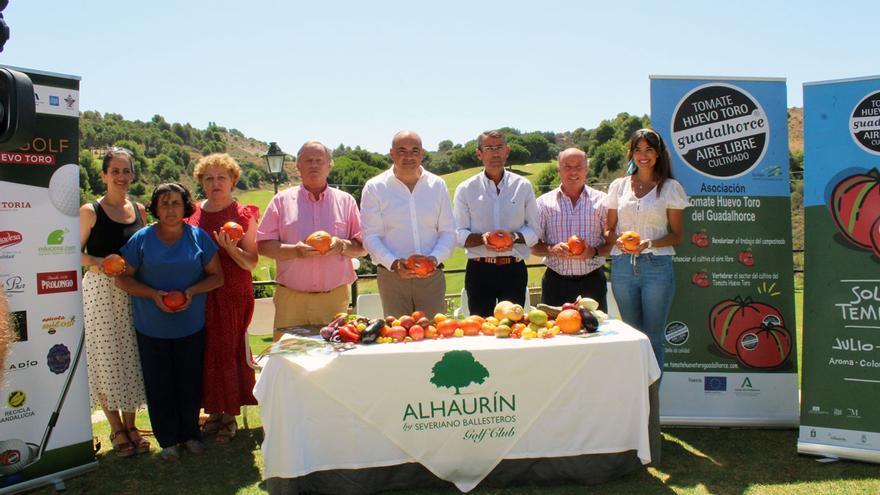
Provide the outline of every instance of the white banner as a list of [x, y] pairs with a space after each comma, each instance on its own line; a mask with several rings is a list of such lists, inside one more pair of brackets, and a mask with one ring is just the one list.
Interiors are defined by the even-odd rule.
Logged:
[[[73, 469], [94, 462], [86, 364], [83, 348], [82, 299], [80, 289], [79, 218], [78, 119], [51, 114], [39, 115], [33, 140], [15, 152], [4, 153], [0, 166], [0, 281], [7, 297], [17, 341], [12, 345], [0, 394], [2, 413], [0, 417], [0, 493], [25, 490], [48, 482], [50, 474]], [[41, 92], [53, 88], [52, 94], [77, 94], [78, 81], [59, 79], [60, 88], [37, 85]], [[31, 75], [35, 83], [54, 79], [44, 75]]]

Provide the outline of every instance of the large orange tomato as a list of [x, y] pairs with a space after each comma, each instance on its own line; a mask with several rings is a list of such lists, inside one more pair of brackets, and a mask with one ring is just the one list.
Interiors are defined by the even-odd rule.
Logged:
[[478, 318], [472, 316], [467, 318], [460, 323], [460, 327], [463, 331], [465, 336], [475, 336], [480, 334], [481, 328], [481, 323]]
[[577, 235], [573, 235], [567, 240], [567, 244], [570, 252], [574, 255], [578, 255], [582, 254], [585, 250], [586, 245], [584, 241]]
[[639, 245], [641, 241], [640, 237], [638, 233], [634, 231], [625, 231], [619, 236], [619, 240], [623, 243], [624, 246], [627, 251], [633, 251], [637, 250]]
[[436, 326], [437, 333], [443, 337], [452, 337], [456, 329], [458, 329], [459, 324], [455, 319], [449, 318], [448, 319], [438, 322]]
[[577, 310], [570, 309], [564, 310], [558, 314], [555, 321], [561, 332], [568, 334], [573, 334], [578, 332], [581, 328], [581, 318], [579, 313]]
[[514, 239], [510, 233], [504, 230], [496, 230], [489, 233], [487, 237], [487, 243], [494, 248], [499, 249], [508, 249], [512, 247], [514, 243]]
[[241, 240], [244, 236], [244, 231], [241, 225], [233, 221], [229, 221], [224, 224], [220, 229], [232, 240]]
[[328, 232], [319, 230], [309, 235], [303, 242], [323, 254], [327, 253], [330, 249], [332, 238]]
[[125, 270], [126, 266], [125, 260], [119, 254], [111, 254], [102, 259], [102, 268], [104, 272], [109, 275], [119, 275]]
[[414, 272], [421, 277], [425, 277], [434, 272], [436, 268], [432, 261], [427, 257], [419, 255], [412, 255], [405, 261], [406, 268]]

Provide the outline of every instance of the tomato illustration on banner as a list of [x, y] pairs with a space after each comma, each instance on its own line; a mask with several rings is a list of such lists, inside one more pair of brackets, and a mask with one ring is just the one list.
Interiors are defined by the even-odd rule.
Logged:
[[718, 349], [727, 356], [737, 357], [737, 348], [741, 335], [759, 330], [762, 326], [775, 327], [784, 327], [784, 322], [781, 312], [775, 307], [765, 303], [753, 301], [750, 297], [743, 298], [738, 296], [733, 299], [724, 300], [718, 303], [711, 309], [708, 319], [708, 328], [711, 336]]
[[865, 173], [851, 175], [843, 179], [835, 186], [831, 195], [829, 207], [835, 225], [843, 237], [853, 244], [864, 249], [872, 249], [872, 229], [880, 216], [880, 173], [875, 167]]

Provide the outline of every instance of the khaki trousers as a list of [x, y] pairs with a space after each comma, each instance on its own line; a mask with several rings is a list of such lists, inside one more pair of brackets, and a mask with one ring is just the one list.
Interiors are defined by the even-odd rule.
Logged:
[[273, 337], [276, 342], [284, 333], [278, 329], [301, 326], [322, 327], [328, 324], [336, 314], [347, 311], [350, 301], [350, 285], [342, 285], [327, 292], [317, 293], [300, 292], [278, 285], [273, 300], [275, 306], [274, 329]]
[[438, 313], [447, 313], [447, 307], [445, 297], [446, 286], [444, 273], [440, 270], [425, 278], [403, 279], [397, 273], [380, 266], [377, 269], [377, 282], [384, 313], [388, 315], [399, 316], [408, 315], [417, 310], [423, 311], [429, 318]]

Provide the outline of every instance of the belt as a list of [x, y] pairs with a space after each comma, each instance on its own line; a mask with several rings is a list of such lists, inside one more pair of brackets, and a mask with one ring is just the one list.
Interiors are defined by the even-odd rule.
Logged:
[[472, 258], [471, 260], [478, 262], [499, 265], [507, 265], [519, 262], [519, 258], [512, 256], [503, 256], [499, 257], [484, 257]]

